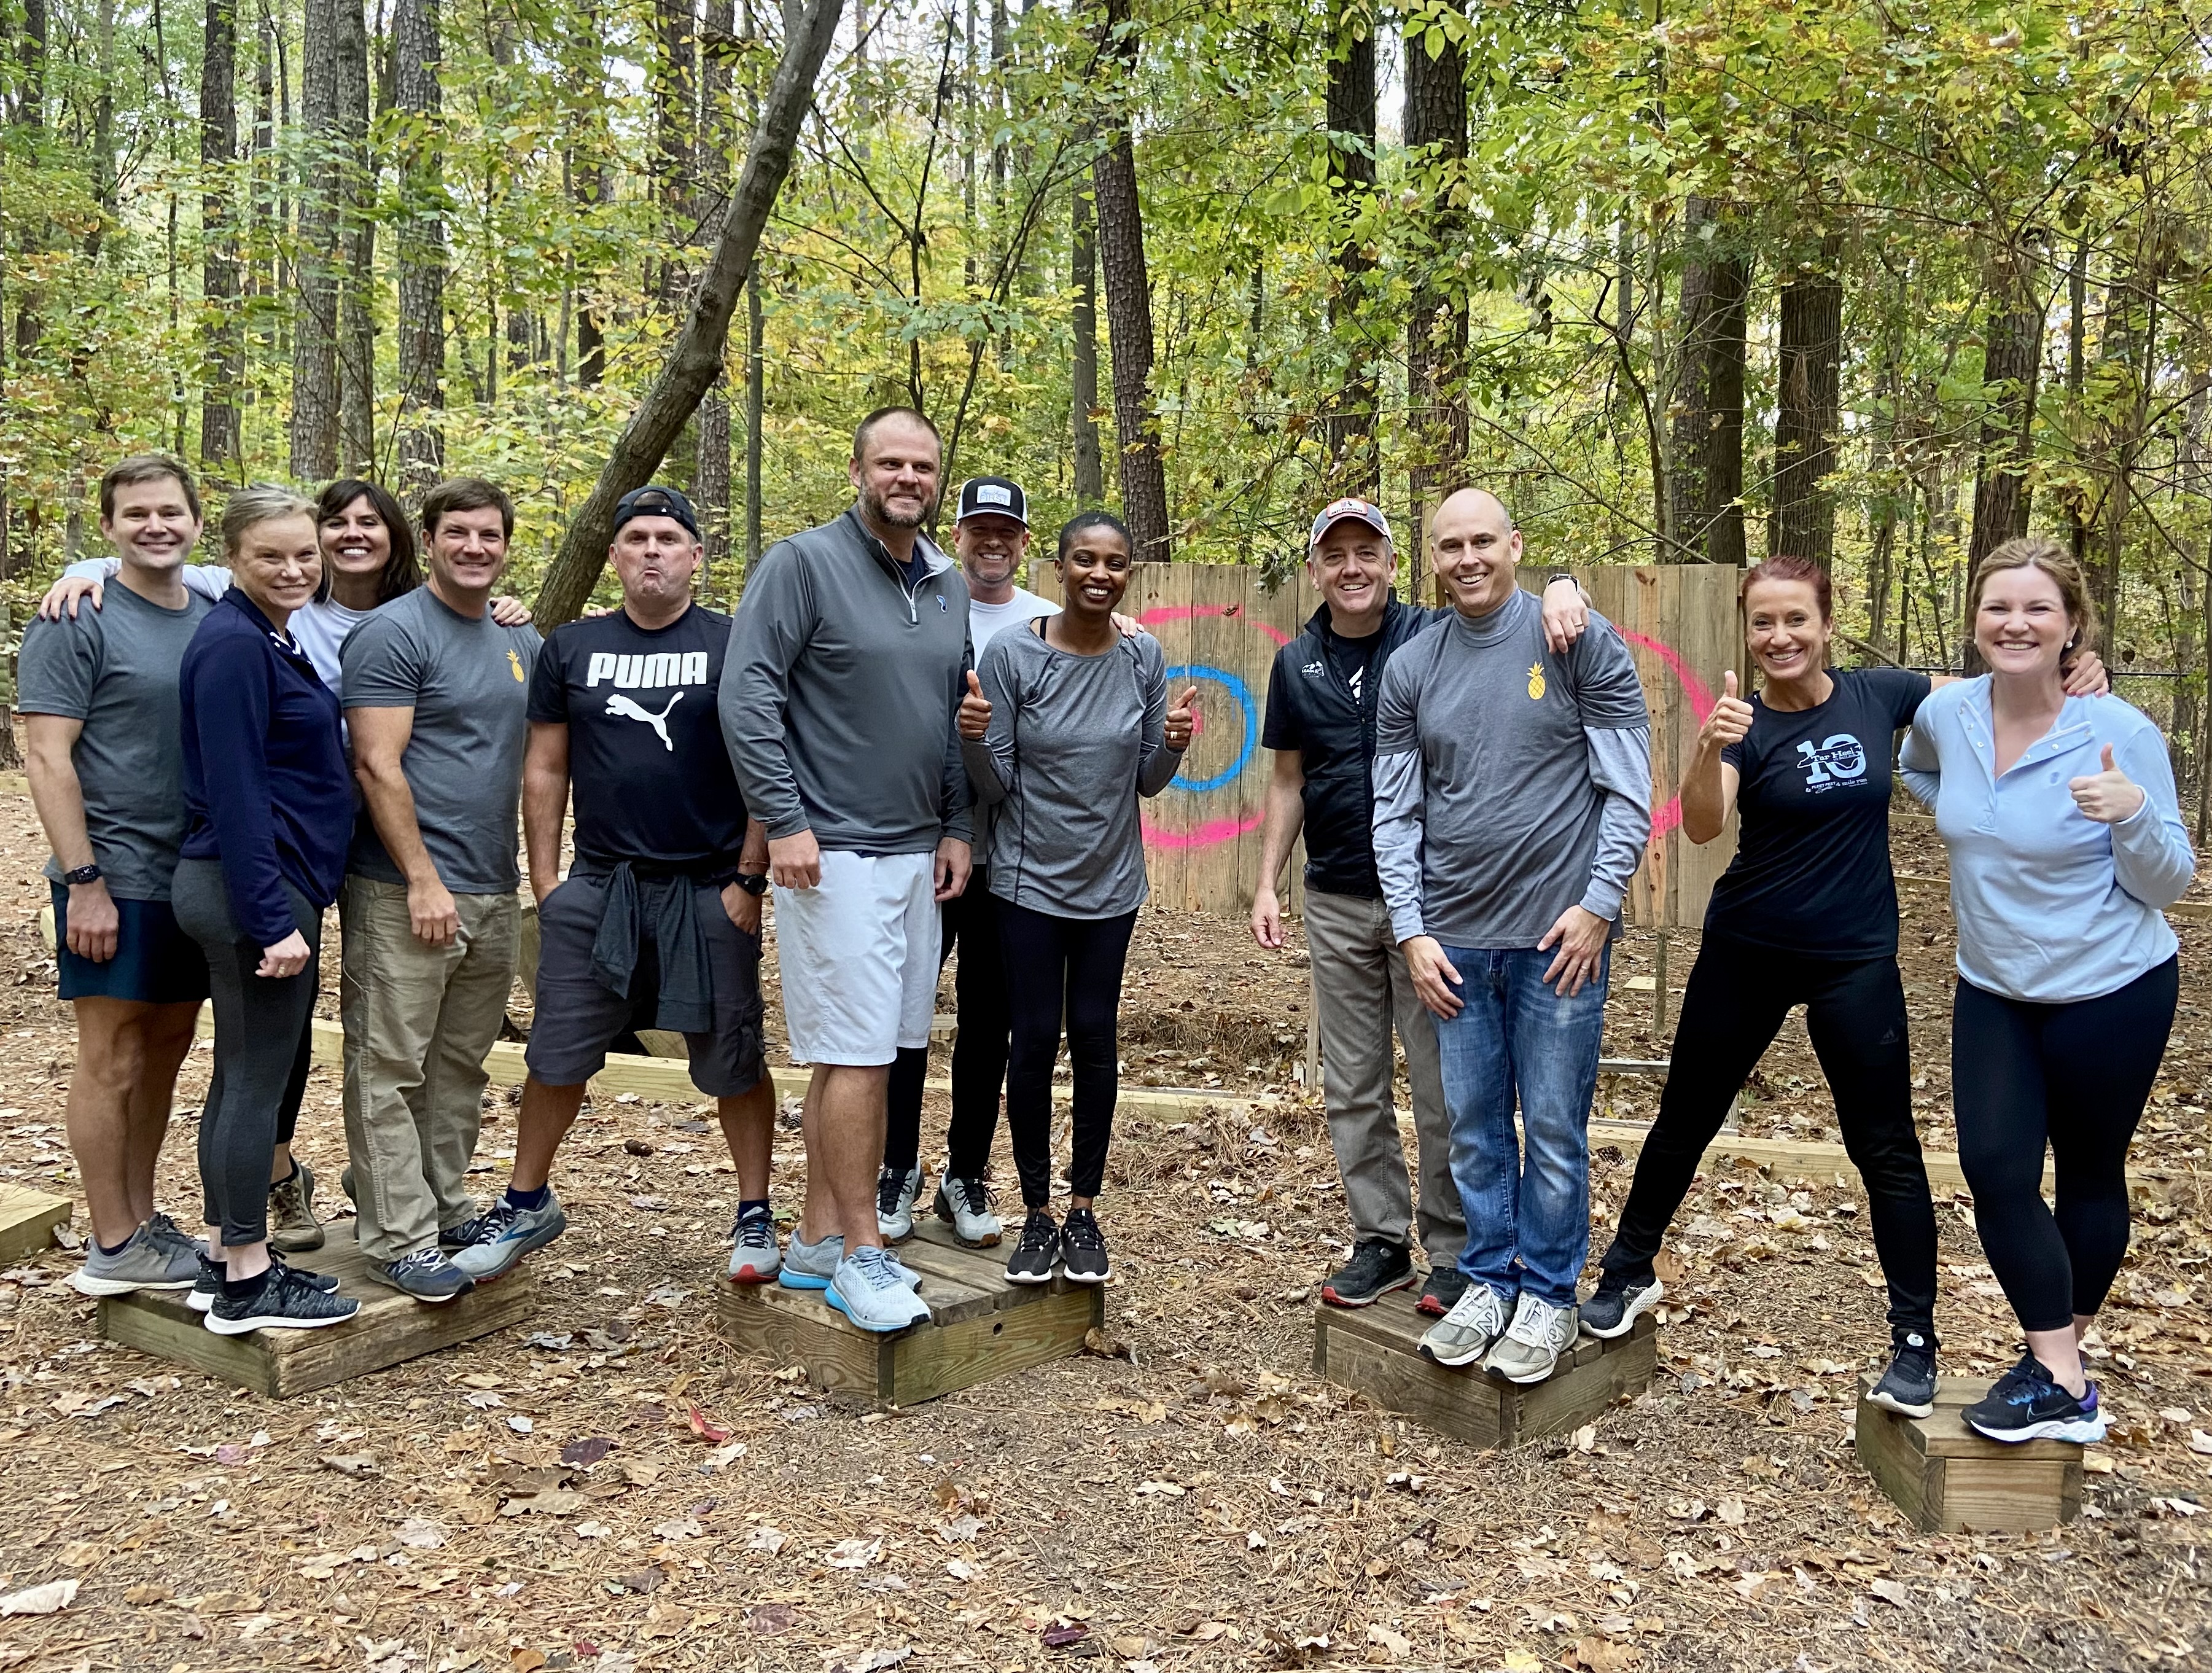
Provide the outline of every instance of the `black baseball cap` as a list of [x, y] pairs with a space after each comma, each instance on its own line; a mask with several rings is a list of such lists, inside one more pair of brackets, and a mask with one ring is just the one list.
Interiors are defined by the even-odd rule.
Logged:
[[617, 503], [610, 534], [618, 532], [627, 521], [639, 516], [666, 516], [678, 521], [696, 540], [702, 538], [694, 507], [684, 495], [675, 489], [659, 484], [648, 484], [626, 493]]
[[958, 499], [955, 524], [974, 514], [993, 514], [1008, 517], [1027, 527], [1026, 496], [1023, 489], [1011, 479], [1001, 477], [987, 476], [970, 478], [963, 484]]

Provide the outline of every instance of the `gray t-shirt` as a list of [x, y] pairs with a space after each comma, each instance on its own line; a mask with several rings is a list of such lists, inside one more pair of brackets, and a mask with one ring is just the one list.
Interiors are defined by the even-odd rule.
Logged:
[[1179, 772], [1182, 754], [1164, 745], [1166, 699], [1164, 658], [1158, 641], [1148, 634], [1121, 639], [1106, 654], [1083, 656], [1054, 648], [1027, 624], [1000, 632], [981, 660], [978, 678], [993, 714], [985, 739], [963, 742], [963, 760], [980, 802], [1004, 802], [995, 823], [988, 864], [992, 894], [1031, 910], [1059, 916], [1112, 916], [1136, 910], [1148, 896], [1137, 797], [1157, 795]]
[[[27, 627], [19, 655], [17, 707], [23, 712], [77, 719], [84, 724], [72, 751], [94, 855], [114, 898], [166, 902], [187, 822], [182, 775], [179, 668], [185, 650], [212, 604], [191, 593], [183, 608], [171, 610], [150, 603], [125, 585], [108, 587], [101, 611], [81, 607], [74, 619], [33, 619]], [[57, 882], [63, 874], [58, 861], [50, 857], [45, 873]]]
[[1393, 655], [1382, 680], [1376, 722], [1374, 826], [1377, 867], [1398, 940], [1425, 933], [1447, 945], [1486, 950], [1533, 949], [1570, 905], [1613, 921], [1650, 830], [1650, 775], [1648, 712], [1630, 654], [1617, 631], [1593, 611], [1586, 632], [1563, 654], [1547, 648], [1538, 599], [1521, 591], [1479, 622], [1455, 613], [1425, 630]]
[[[501, 627], [488, 614], [471, 620], [446, 605], [427, 584], [371, 613], [347, 637], [343, 649], [343, 702], [347, 709], [412, 708], [412, 731], [402, 758], [423, 843], [443, 884], [455, 893], [489, 894], [511, 892], [519, 884], [517, 817], [526, 738], [527, 680], [543, 640], [532, 626]], [[387, 883], [404, 883], [364, 806], [357, 820], [349, 869]]]

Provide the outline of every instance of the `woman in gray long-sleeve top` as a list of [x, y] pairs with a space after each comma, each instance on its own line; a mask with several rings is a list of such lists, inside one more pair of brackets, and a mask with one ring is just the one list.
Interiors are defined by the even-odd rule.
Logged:
[[[1192, 732], [1194, 686], [1170, 709], [1162, 649], [1149, 634], [1123, 638], [1112, 620], [1133, 572], [1128, 530], [1110, 513], [1081, 513], [1061, 529], [1057, 555], [1065, 611], [996, 636], [968, 685], [958, 726], [968, 773], [981, 801], [1006, 804], [996, 820], [988, 863], [991, 891], [998, 899], [1012, 1023], [1006, 1099], [1009, 1130], [1028, 1218], [1007, 1270], [1014, 1282], [1046, 1283], [1057, 1263], [1075, 1281], [1105, 1282], [1110, 1262], [1091, 1205], [1101, 1187], [1117, 1087], [1117, 1011], [1121, 977], [1138, 909], [1148, 895], [1137, 797], [1156, 795], [1175, 778]], [[1050, 1214], [1050, 1092], [1064, 1009], [1073, 1079], [1073, 1144], [1069, 1214], [1064, 1229]]]

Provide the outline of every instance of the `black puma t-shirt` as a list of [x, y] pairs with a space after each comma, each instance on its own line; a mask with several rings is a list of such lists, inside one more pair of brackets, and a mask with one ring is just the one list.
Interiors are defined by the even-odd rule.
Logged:
[[1738, 769], [1740, 835], [1737, 855], [1713, 890], [1705, 920], [1706, 934], [1820, 958], [1854, 960], [1893, 956], [1898, 946], [1898, 905], [1887, 842], [1893, 733], [1907, 725], [1932, 688], [1929, 678], [1907, 670], [1831, 671], [1834, 689], [1827, 701], [1807, 711], [1778, 712], [1754, 697], [1754, 721], [1744, 740], [1723, 750], [1723, 760]]
[[732, 618], [696, 604], [673, 624], [654, 631], [638, 627], [623, 611], [567, 623], [548, 636], [539, 654], [527, 697], [530, 721], [568, 725], [576, 855], [602, 868], [625, 861], [660, 867], [703, 872], [733, 867], [744, 842], [747, 816], [719, 726], [716, 703]]

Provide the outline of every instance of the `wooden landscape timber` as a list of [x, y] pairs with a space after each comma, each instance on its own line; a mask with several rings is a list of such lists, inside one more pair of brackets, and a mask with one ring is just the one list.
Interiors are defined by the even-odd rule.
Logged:
[[1885, 1493], [1925, 1533], [2011, 1533], [2039, 1531], [2074, 1520], [2081, 1507], [2084, 1449], [2070, 1443], [2042, 1440], [2012, 1445], [1991, 1441], [1967, 1428], [1960, 1414], [1988, 1390], [1989, 1378], [1940, 1378], [1934, 1414], [1923, 1420], [1906, 1419], [1869, 1401], [1874, 1378], [1861, 1377], [1855, 1445], [1859, 1461]]
[[67, 1226], [71, 1215], [71, 1199], [0, 1182], [0, 1265], [29, 1259], [52, 1247], [56, 1229]]
[[862, 1331], [827, 1304], [821, 1292], [722, 1282], [718, 1308], [724, 1335], [739, 1351], [775, 1366], [799, 1365], [817, 1388], [856, 1396], [885, 1408], [905, 1407], [1075, 1354], [1105, 1318], [1103, 1287], [1073, 1284], [1058, 1275], [1045, 1286], [1013, 1286], [1004, 1276], [1004, 1253], [963, 1247], [940, 1222], [921, 1220], [913, 1238], [897, 1247], [899, 1258], [921, 1275], [920, 1294], [933, 1311], [931, 1323], [887, 1336]]
[[526, 1321], [537, 1309], [537, 1289], [526, 1265], [449, 1303], [432, 1307], [368, 1280], [349, 1220], [330, 1223], [324, 1248], [287, 1257], [294, 1266], [338, 1275], [342, 1292], [362, 1299], [361, 1310], [346, 1323], [312, 1329], [264, 1329], [234, 1337], [211, 1333], [186, 1304], [187, 1292], [138, 1292], [100, 1300], [100, 1332], [106, 1339], [199, 1371], [276, 1399], [333, 1386]]
[[1573, 1430], [1593, 1421], [1617, 1399], [1643, 1390], [1656, 1372], [1656, 1323], [1649, 1314], [1638, 1317], [1630, 1335], [1607, 1342], [1580, 1337], [1547, 1380], [1528, 1385], [1516, 1384], [1475, 1367], [1446, 1368], [1419, 1356], [1417, 1344], [1434, 1320], [1418, 1312], [1411, 1293], [1399, 1292], [1364, 1308], [1349, 1309], [1316, 1304], [1312, 1366], [1316, 1375], [1364, 1396], [1382, 1409], [1407, 1416], [1432, 1430], [1485, 1447], [1510, 1448]]

